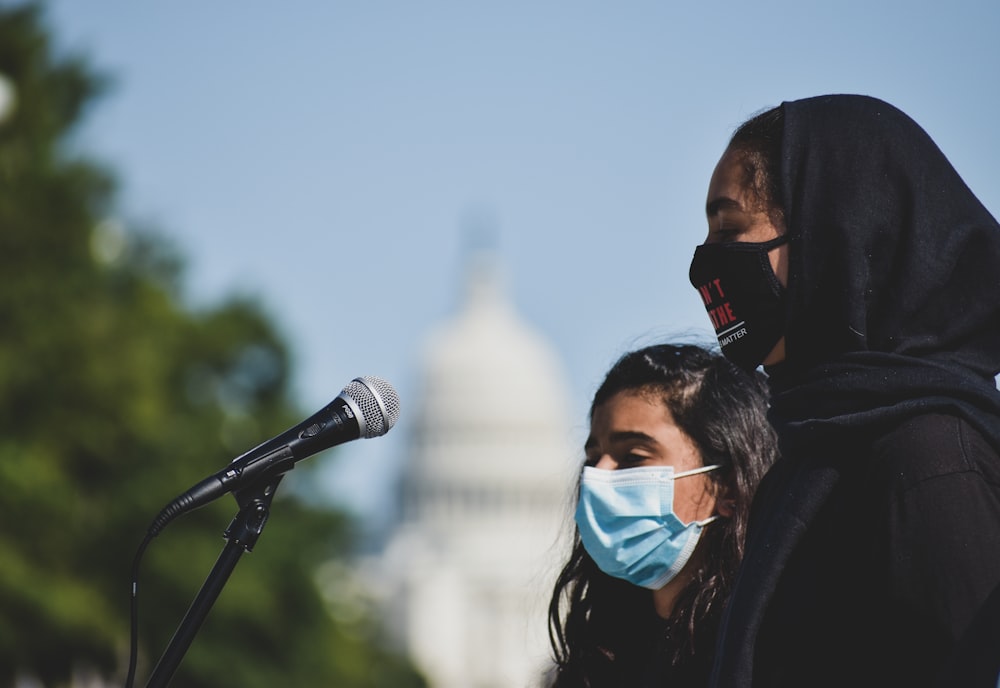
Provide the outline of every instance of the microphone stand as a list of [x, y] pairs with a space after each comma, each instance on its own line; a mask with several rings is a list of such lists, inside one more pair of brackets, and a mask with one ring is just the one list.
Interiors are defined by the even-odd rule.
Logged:
[[265, 477], [233, 493], [240, 509], [223, 535], [228, 540], [215, 565], [188, 610], [146, 684], [146, 688], [162, 688], [166, 686], [176, 670], [215, 601], [218, 597], [243, 553], [252, 550], [265, 525], [269, 515], [270, 505], [277, 487], [283, 477], [283, 473], [271, 478]]

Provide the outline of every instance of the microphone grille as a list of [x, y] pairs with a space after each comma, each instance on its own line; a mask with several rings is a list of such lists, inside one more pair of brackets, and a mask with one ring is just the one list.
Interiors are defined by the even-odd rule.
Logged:
[[364, 429], [364, 438], [369, 438], [381, 436], [394, 426], [399, 417], [400, 405], [398, 394], [391, 384], [380, 378], [371, 376], [366, 376], [353, 379], [344, 389], [343, 393], [355, 401], [361, 412]]

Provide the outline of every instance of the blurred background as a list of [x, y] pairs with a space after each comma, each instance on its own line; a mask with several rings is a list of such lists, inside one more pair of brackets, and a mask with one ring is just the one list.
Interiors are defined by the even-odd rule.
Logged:
[[[991, 0], [916, 5], [901, 0], [682, 4], [659, 2], [301, 2], [288, 5], [0, 0], [0, 487], [0, 686], [122, 685], [128, 654], [128, 595], [133, 558], [151, 520], [167, 501], [239, 454], [323, 407], [357, 375], [381, 376], [399, 390], [401, 421], [384, 437], [346, 444], [300, 464], [286, 477], [262, 540], [231, 579], [178, 671], [177, 686], [419, 686], [522, 686], [531, 672], [503, 634], [460, 652], [461, 625], [437, 631], [414, 620], [419, 615], [466, 619], [477, 602], [512, 630], [530, 616], [483, 592], [531, 587], [542, 600], [561, 555], [555, 531], [563, 526], [591, 394], [614, 359], [631, 348], [670, 337], [712, 341], [706, 315], [686, 276], [690, 256], [706, 232], [703, 208], [708, 179], [732, 129], [749, 115], [785, 100], [833, 92], [865, 93], [890, 101], [921, 122], [987, 207], [1000, 210], [1000, 130], [997, 126], [1000, 6]], [[140, 569], [140, 686], [219, 553], [235, 504], [226, 498], [176, 520], [146, 550]], [[454, 656], [500, 658], [487, 673], [450, 665], [437, 647], [452, 643]], [[491, 556], [525, 563], [537, 576], [481, 578], [499, 566]], [[484, 470], [465, 473], [458, 493], [432, 489], [462, 471], [461, 455]], [[455, 496], [476, 488], [471, 507], [496, 506], [487, 520], [472, 519]], [[545, 508], [508, 501], [543, 482]], [[544, 635], [544, 612], [536, 600], [529, 626]], [[546, 524], [529, 552], [518, 535]], [[452, 499], [447, 516], [426, 506], [435, 499]]]

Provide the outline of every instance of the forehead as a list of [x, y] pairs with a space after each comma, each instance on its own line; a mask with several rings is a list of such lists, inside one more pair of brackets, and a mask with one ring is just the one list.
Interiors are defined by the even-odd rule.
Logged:
[[723, 210], [745, 210], [752, 206], [750, 202], [752, 197], [747, 180], [747, 172], [741, 155], [728, 148], [716, 165], [710, 180], [706, 202], [706, 213], [710, 216], [714, 215]]
[[592, 432], [610, 432], [627, 427], [631, 429], [645, 428], [649, 429], [661, 426], [673, 424], [672, 415], [663, 401], [656, 393], [646, 390], [625, 390], [617, 393], [594, 409], [591, 424]]

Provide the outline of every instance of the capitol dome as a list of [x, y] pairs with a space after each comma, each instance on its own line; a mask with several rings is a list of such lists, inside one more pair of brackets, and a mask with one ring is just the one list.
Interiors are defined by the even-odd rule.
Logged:
[[537, 685], [551, 666], [547, 632], [547, 606], [556, 574], [569, 550], [564, 538], [572, 518], [566, 507], [574, 491], [581, 450], [572, 443], [568, 396], [560, 360], [542, 336], [521, 319], [506, 296], [496, 262], [482, 254], [469, 263], [459, 312], [430, 331], [421, 349], [414, 402], [408, 405], [412, 420], [399, 486], [399, 517], [370, 581], [381, 580], [390, 626], [433, 688], [520, 688]]
[[[507, 297], [500, 268], [493, 258], [480, 254], [468, 265], [462, 305], [456, 316], [432, 329], [424, 343], [420, 364], [420, 388], [417, 394], [415, 429], [415, 454], [411, 468], [425, 474], [462, 474], [473, 467], [479, 479], [496, 479], [500, 474], [516, 482], [534, 482], [548, 475], [565, 493], [566, 468], [572, 464], [577, 455], [567, 447], [569, 421], [567, 389], [560, 360], [539, 333], [522, 320]], [[467, 455], [461, 437], [475, 438], [477, 456]], [[544, 456], [546, 446], [552, 453]]]

